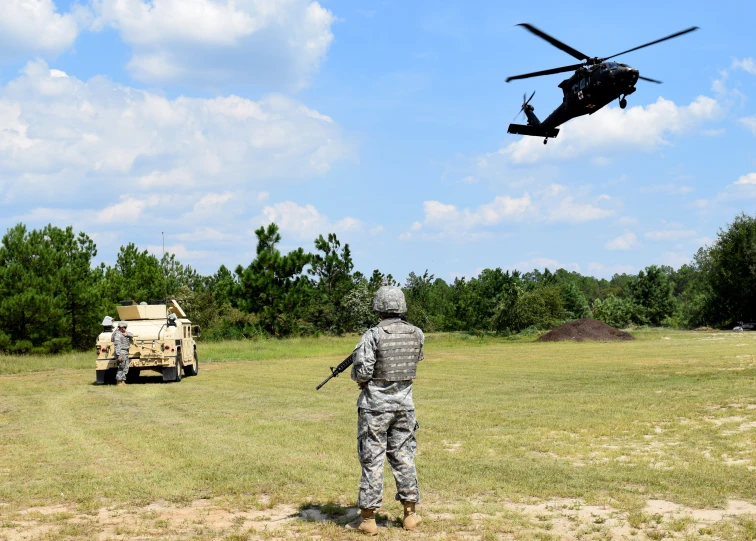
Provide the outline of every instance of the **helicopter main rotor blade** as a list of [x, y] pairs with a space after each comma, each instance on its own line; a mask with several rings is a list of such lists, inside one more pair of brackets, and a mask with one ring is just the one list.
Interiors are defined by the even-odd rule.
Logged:
[[508, 77], [505, 82], [509, 82], [515, 80], [553, 74], [566, 72], [570, 71], [574, 71], [583, 66], [583, 64], [575, 64], [573, 65], [530, 73]]
[[522, 26], [532, 33], [548, 42], [563, 51], [580, 60], [586, 60], [590, 57], [582, 53], [547, 34], [527, 23], [521, 23], [516, 26]]
[[695, 26], [679, 32], [678, 32], [668, 36], [645, 44], [613, 55], [605, 58], [601, 59], [601, 62], [615, 57], [624, 54], [659, 43], [688, 33], [699, 29], [699, 27]]
[[[536, 92], [535, 90], [527, 100], [524, 99], [523, 104], [523, 109], [527, 106], [534, 96]], [[525, 98], [526, 94], [525, 95], [524, 93], [523, 98]]]
[[642, 76], [639, 76], [638, 78], [646, 81], [655, 83], [660, 84], [662, 84], [662, 81], [657, 80]]

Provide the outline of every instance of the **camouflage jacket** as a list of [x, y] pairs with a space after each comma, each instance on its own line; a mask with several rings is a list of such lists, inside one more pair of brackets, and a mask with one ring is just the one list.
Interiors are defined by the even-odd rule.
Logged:
[[124, 355], [128, 356], [130, 345], [130, 339], [133, 338], [133, 334], [127, 331], [125, 335], [117, 330], [113, 333], [112, 338], [116, 357]]
[[[358, 408], [374, 411], [399, 411], [415, 409], [412, 393], [412, 381], [400, 381], [392, 382], [372, 379], [376, 358], [375, 353], [382, 332], [375, 326], [364, 333], [360, 341], [355, 348], [351, 378], [361, 384], [362, 390], [357, 401]], [[424, 335], [418, 327], [422, 345], [424, 342]], [[420, 360], [423, 360], [423, 351], [421, 347]]]

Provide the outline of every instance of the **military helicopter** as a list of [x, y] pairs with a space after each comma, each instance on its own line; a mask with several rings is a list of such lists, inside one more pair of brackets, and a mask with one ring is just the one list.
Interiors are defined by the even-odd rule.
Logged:
[[517, 24], [584, 63], [576, 64], [530, 73], [508, 77], [507, 81], [560, 73], [575, 70], [573, 75], [558, 85], [563, 91], [563, 102], [541, 123], [534, 113], [534, 107], [529, 103], [535, 92], [527, 99], [523, 94], [523, 104], [519, 112], [524, 112], [527, 118], [527, 125], [510, 123], [507, 133], [543, 137], [545, 145], [550, 138], [555, 138], [559, 132], [558, 126], [573, 118], [587, 114], [592, 114], [619, 97], [620, 108], [624, 109], [627, 104], [626, 97], [636, 91], [635, 85], [639, 79], [661, 85], [661, 81], [641, 76], [638, 70], [625, 64], [607, 61], [615, 57], [689, 33], [699, 28], [693, 27], [605, 58], [591, 57], [567, 45], [527, 23]]

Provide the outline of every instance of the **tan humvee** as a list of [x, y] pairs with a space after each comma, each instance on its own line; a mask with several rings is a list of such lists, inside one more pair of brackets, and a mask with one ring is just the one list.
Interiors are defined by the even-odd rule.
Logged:
[[199, 367], [195, 339], [200, 333], [200, 326], [192, 326], [185, 313], [174, 299], [164, 304], [125, 304], [117, 307], [118, 320], [114, 321], [112, 328], [103, 325], [104, 331], [98, 336], [96, 346], [97, 357], [96, 364], [96, 376], [98, 384], [114, 382], [117, 366], [112, 336], [119, 320], [128, 322], [127, 330], [133, 334], [129, 351], [130, 366], [127, 378], [130, 380], [137, 379], [141, 370], [151, 370], [162, 373], [163, 381], [181, 381], [182, 375], [193, 376], [198, 374]]

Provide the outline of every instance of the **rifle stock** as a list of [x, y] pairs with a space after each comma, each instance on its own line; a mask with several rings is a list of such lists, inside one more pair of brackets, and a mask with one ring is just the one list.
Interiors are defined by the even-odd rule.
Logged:
[[336, 367], [329, 367], [332, 373], [321, 383], [315, 389], [318, 390], [326, 384], [331, 379], [337, 376], [343, 372], [353, 364], [353, 353], [343, 361]]

